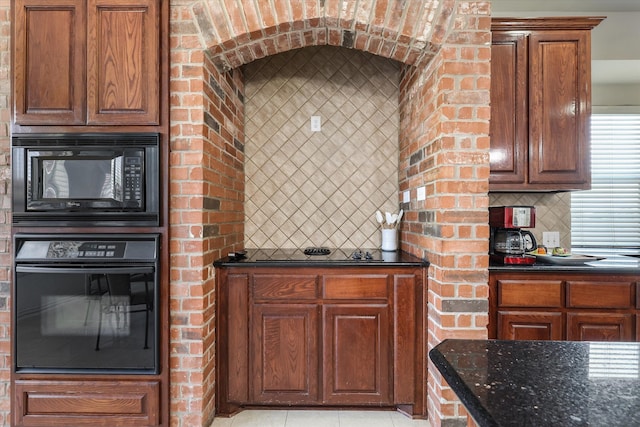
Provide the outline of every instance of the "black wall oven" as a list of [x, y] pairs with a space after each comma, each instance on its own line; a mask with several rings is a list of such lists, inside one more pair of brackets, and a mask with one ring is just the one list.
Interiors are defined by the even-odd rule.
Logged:
[[160, 199], [159, 134], [20, 134], [12, 136], [13, 223], [17, 225], [39, 226], [158, 226]]
[[159, 372], [159, 316], [160, 286], [158, 258], [159, 234], [122, 235], [104, 234], [51, 235], [35, 234], [16, 234], [14, 241], [16, 250], [14, 280], [14, 361], [16, 372], [41, 373], [140, 373], [154, 374]]

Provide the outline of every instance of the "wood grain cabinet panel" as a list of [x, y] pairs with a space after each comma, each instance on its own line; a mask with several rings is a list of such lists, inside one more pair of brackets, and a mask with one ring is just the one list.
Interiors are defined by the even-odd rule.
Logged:
[[323, 402], [327, 404], [391, 404], [389, 357], [391, 340], [389, 334], [389, 311], [387, 305], [376, 305], [364, 306], [344, 304], [342, 305], [325, 305], [323, 314], [324, 336], [324, 387]]
[[599, 17], [570, 17], [562, 18], [528, 19], [492, 18], [492, 48], [490, 182], [490, 191], [553, 191], [590, 189], [589, 117], [591, 113], [591, 80], [590, 31], [603, 19]]
[[526, 34], [520, 33], [493, 32], [491, 50], [492, 54], [491, 65], [491, 116], [490, 131], [491, 135], [490, 150], [490, 184], [494, 185], [498, 183], [514, 185], [524, 185], [527, 178], [528, 130], [528, 106], [527, 63], [528, 51]]
[[563, 323], [562, 314], [558, 312], [539, 312], [529, 311], [525, 312], [503, 311], [498, 311], [498, 339], [517, 340], [559, 340], [563, 339]]
[[21, 126], [124, 125], [158, 125], [160, 120], [160, 11], [162, 2], [155, 0], [16, 0], [14, 10], [15, 23], [14, 28], [14, 123]]
[[567, 339], [581, 341], [634, 341], [636, 336], [634, 329], [634, 314], [612, 313], [570, 313], [567, 314]]
[[268, 274], [253, 274], [253, 297], [257, 300], [305, 300], [310, 299], [314, 300], [318, 297], [317, 290], [317, 286], [318, 279], [316, 275], [294, 275]]
[[323, 276], [323, 297], [327, 299], [387, 299], [388, 293], [389, 276], [385, 274], [366, 274], [347, 275], [329, 274]]
[[88, 17], [87, 58], [87, 123], [97, 125], [157, 125], [159, 121], [160, 68], [159, 13], [158, 0], [89, 0]]
[[286, 304], [255, 304], [252, 309], [251, 346], [251, 364], [253, 391], [251, 402], [259, 404], [288, 404], [315, 403], [318, 399], [319, 352], [318, 343], [318, 305]]
[[19, 380], [15, 381], [16, 405], [14, 412], [15, 426], [101, 426], [105, 427], [132, 426], [149, 426], [158, 425], [159, 419], [160, 383], [155, 381], [68, 381]]
[[249, 401], [249, 391], [248, 387], [249, 377], [249, 276], [245, 274], [229, 274], [226, 279], [228, 286], [220, 290], [227, 304], [218, 311], [218, 315], [222, 319], [218, 328], [228, 345], [223, 348], [224, 358], [228, 363], [224, 372], [218, 377], [218, 381], [226, 383], [228, 392], [228, 401], [241, 403]]
[[85, 123], [85, 85], [86, 63], [85, 51], [86, 37], [86, 2], [82, 0], [16, 0], [14, 7], [14, 70], [14, 121], [20, 125], [54, 124], [65, 124], [76, 125]]
[[597, 281], [593, 282], [581, 281], [568, 281], [566, 285], [567, 289], [567, 307], [574, 308], [633, 308], [635, 300], [635, 285], [631, 282], [621, 282]]
[[558, 280], [500, 280], [497, 282], [498, 288], [498, 305], [501, 307], [562, 307], [563, 302], [562, 293], [562, 281]]
[[590, 35], [588, 31], [538, 31], [530, 34], [530, 107], [529, 116], [530, 128], [529, 185], [551, 186], [558, 185], [582, 189], [590, 188], [589, 118], [591, 110]]

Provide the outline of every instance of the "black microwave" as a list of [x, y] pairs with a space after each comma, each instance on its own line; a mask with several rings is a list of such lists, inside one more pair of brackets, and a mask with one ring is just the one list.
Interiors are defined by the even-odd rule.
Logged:
[[13, 135], [12, 141], [13, 224], [17, 225], [34, 226], [159, 226], [160, 203], [159, 134], [35, 134]]

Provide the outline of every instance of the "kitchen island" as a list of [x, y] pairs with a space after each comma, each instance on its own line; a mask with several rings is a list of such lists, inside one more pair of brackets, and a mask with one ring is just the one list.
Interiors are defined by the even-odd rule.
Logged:
[[333, 248], [327, 254], [322, 249], [306, 255], [301, 249], [262, 249], [248, 250], [216, 261], [217, 341], [217, 415], [229, 415], [248, 407], [303, 407], [394, 408], [416, 418], [426, 418], [426, 321], [424, 313], [426, 305], [426, 269], [429, 263], [405, 253]]
[[445, 340], [430, 351], [429, 357], [480, 427], [533, 426], [561, 426], [565, 427], [590, 426], [624, 427], [640, 425], [640, 343], [628, 343], [534, 341]]

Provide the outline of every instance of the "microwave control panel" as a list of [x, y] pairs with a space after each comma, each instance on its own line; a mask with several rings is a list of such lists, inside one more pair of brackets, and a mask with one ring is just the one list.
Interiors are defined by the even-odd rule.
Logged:
[[124, 200], [127, 202], [135, 201], [137, 205], [141, 204], [143, 196], [142, 188], [143, 184], [143, 175], [142, 158], [135, 156], [137, 157], [125, 157], [124, 192]]

